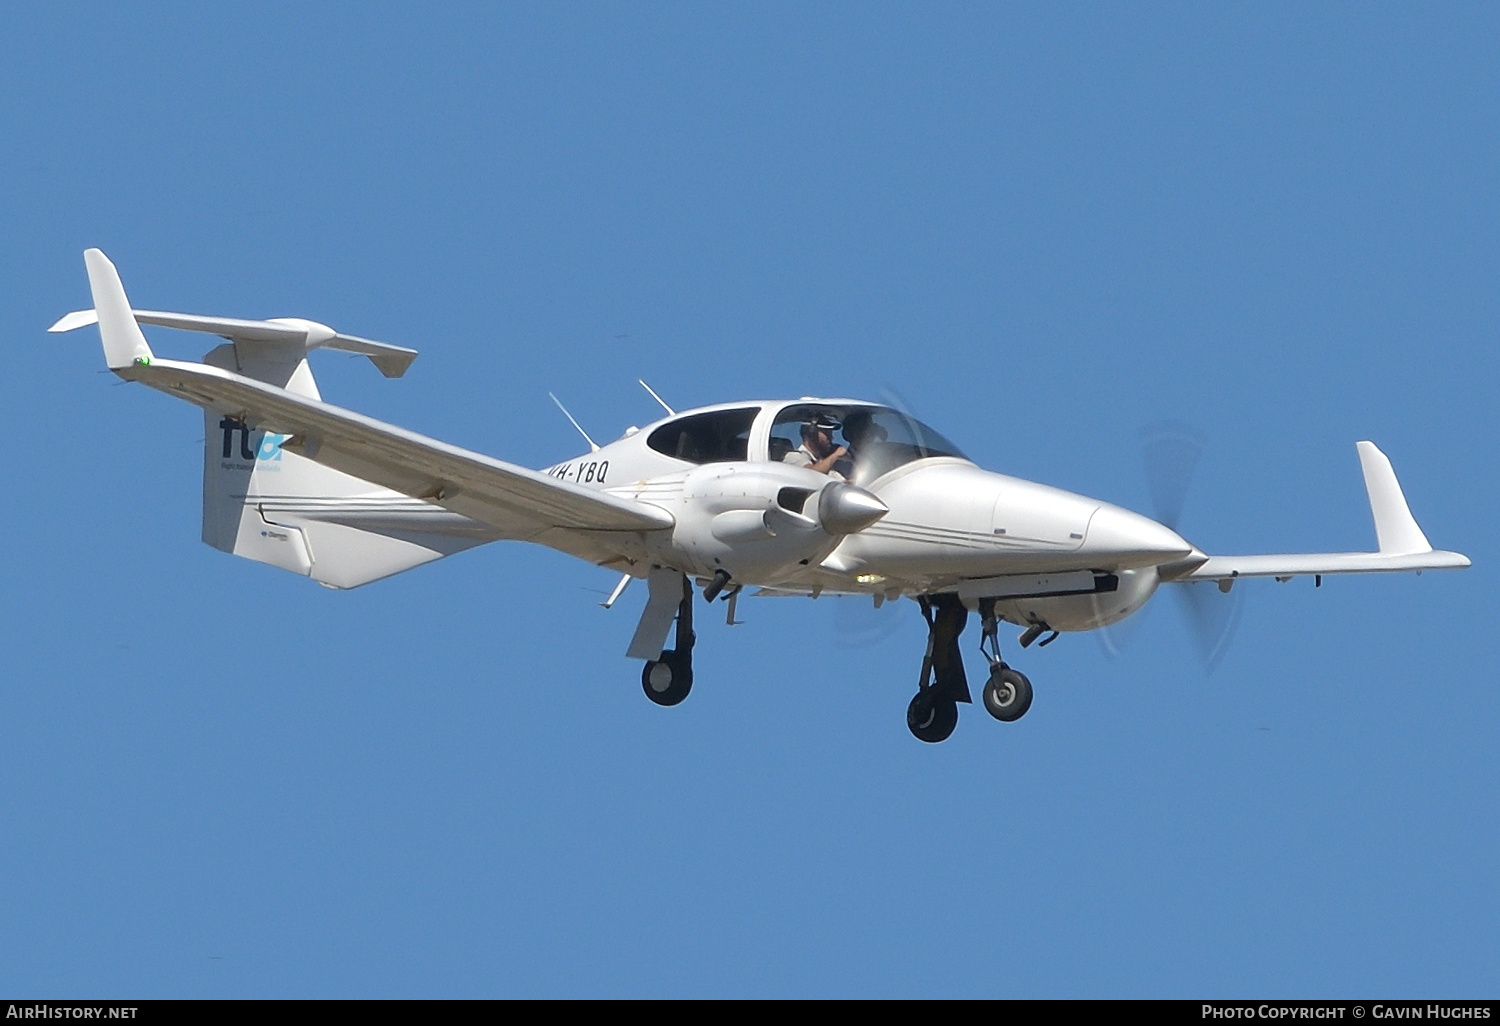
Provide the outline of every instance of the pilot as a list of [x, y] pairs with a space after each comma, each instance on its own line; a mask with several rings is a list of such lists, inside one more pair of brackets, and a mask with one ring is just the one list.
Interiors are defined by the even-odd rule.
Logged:
[[783, 462], [792, 465], [805, 466], [820, 473], [828, 474], [832, 472], [835, 463], [847, 453], [843, 446], [836, 446], [831, 435], [840, 425], [827, 414], [820, 414], [804, 422], [800, 429], [802, 445], [784, 456]]

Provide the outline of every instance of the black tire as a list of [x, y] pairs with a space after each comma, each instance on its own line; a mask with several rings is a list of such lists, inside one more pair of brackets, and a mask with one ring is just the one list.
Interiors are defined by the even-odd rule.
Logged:
[[1014, 669], [1002, 665], [992, 673], [983, 690], [983, 703], [987, 711], [998, 720], [1008, 723], [1017, 720], [1027, 712], [1033, 700], [1033, 689], [1027, 677]]
[[642, 678], [643, 691], [650, 700], [661, 706], [673, 706], [682, 702], [688, 695], [692, 687], [693, 677], [690, 660], [682, 656], [675, 650], [665, 650], [660, 661], [647, 661], [643, 669]]
[[907, 709], [907, 721], [910, 731], [917, 739], [927, 743], [939, 743], [945, 740], [953, 733], [958, 721], [957, 703], [952, 699], [934, 695], [931, 689], [926, 689], [915, 695]]

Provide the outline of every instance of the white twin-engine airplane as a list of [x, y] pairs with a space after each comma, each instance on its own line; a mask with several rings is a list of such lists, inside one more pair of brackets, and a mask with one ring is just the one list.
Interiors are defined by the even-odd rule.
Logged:
[[[679, 704], [692, 688], [693, 582], [707, 601], [726, 597], [730, 623], [742, 587], [780, 595], [863, 594], [880, 603], [903, 595], [917, 601], [930, 630], [918, 690], [907, 710], [908, 727], [920, 741], [942, 742], [957, 726], [958, 704], [972, 701], [957, 640], [972, 610], [979, 612], [988, 670], [983, 705], [1002, 722], [1021, 718], [1033, 701], [1030, 681], [1000, 659], [998, 620], [1021, 626], [1022, 648], [1046, 633], [1104, 628], [1139, 610], [1162, 583], [1215, 582], [1226, 592], [1237, 578], [1463, 568], [1471, 562], [1459, 553], [1434, 550], [1412, 516], [1388, 459], [1368, 440], [1357, 446], [1379, 546], [1375, 552], [1210, 557], [1165, 525], [1111, 504], [978, 468], [944, 437], [900, 410], [853, 400], [742, 401], [672, 415], [573, 460], [537, 472], [434, 440], [322, 402], [306, 357], [319, 346], [366, 355], [390, 378], [402, 375], [416, 352], [339, 333], [300, 318], [258, 321], [132, 310], [114, 265], [96, 248], [84, 253], [95, 309], [68, 314], [49, 330], [66, 331], [97, 321], [109, 369], [119, 375], [205, 408], [203, 540], [216, 548], [298, 573], [338, 589], [354, 587], [485, 542], [506, 539], [540, 543], [624, 574], [605, 606], [612, 605], [632, 578], [646, 578], [650, 593], [626, 655], [644, 661], [643, 690], [657, 705]], [[155, 358], [138, 324], [212, 333], [228, 339], [195, 364]]]

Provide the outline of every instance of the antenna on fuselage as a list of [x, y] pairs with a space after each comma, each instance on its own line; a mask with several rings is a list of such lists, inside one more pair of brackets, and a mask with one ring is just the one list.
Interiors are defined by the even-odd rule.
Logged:
[[670, 415], [675, 416], [675, 411], [642, 379], [638, 378], [638, 382], [666, 411]]
[[585, 439], [589, 444], [591, 452], [596, 452], [600, 448], [588, 435], [584, 430], [566, 409], [557, 397], [549, 391], [549, 396], [563, 414]]

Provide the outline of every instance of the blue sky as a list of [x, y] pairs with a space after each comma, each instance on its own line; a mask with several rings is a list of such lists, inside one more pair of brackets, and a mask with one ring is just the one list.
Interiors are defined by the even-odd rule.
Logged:
[[[0, 384], [9, 416], [0, 663], [0, 992], [42, 996], [1494, 996], [1499, 980], [1494, 544], [1500, 13], [1491, 5], [445, 5], [13, 6], [0, 10], [0, 289], [13, 359]], [[363, 361], [324, 353], [314, 367], [331, 402], [538, 468], [576, 453], [580, 441], [546, 396], [554, 390], [596, 438], [655, 418], [641, 375], [677, 408], [747, 397], [897, 394], [982, 465], [1149, 511], [1139, 434], [1164, 418], [1191, 423], [1206, 444], [1181, 529], [1209, 552], [1373, 548], [1353, 442], [1370, 437], [1391, 457], [1428, 537], [1475, 560], [1466, 573], [1249, 583], [1234, 647], [1205, 677], [1169, 594], [1132, 622], [1118, 657], [1085, 635], [1013, 655], [1037, 688], [1029, 716], [1006, 726], [968, 708], [949, 743], [920, 745], [903, 725], [925, 641], [916, 606], [762, 600], [741, 603], [741, 628], [701, 615], [695, 693], [674, 710], [650, 705], [624, 655], [643, 593], [599, 609], [613, 575], [546, 550], [496, 544], [345, 594], [210, 550], [199, 542], [201, 420], [194, 409], [105, 375], [95, 332], [47, 336], [55, 317], [89, 303], [82, 250], [108, 252], [138, 306], [247, 317], [302, 316], [423, 352], [405, 380], [385, 381]], [[196, 358], [203, 339], [155, 330], [158, 353]]]

